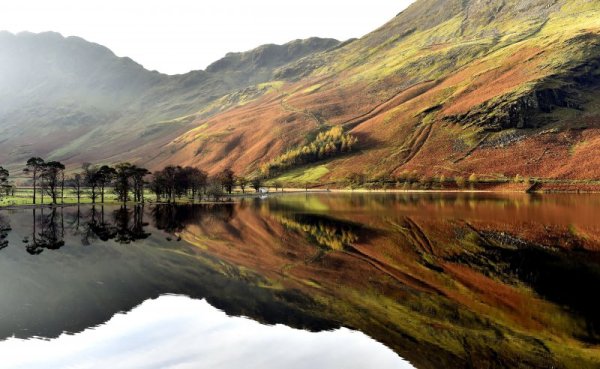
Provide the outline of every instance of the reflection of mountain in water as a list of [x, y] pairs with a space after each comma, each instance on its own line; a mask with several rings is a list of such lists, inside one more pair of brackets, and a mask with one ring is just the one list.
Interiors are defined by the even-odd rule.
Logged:
[[[221, 270], [235, 269], [217, 259], [194, 255], [194, 250], [183, 244], [165, 244], [164, 237], [150, 231], [153, 227], [144, 221], [142, 208], [85, 207], [85, 208], [44, 209], [44, 214], [38, 209], [33, 223], [30, 210], [18, 211], [20, 228], [11, 240], [28, 237], [29, 242], [25, 248], [29, 253], [24, 253], [18, 242], [11, 242], [12, 247], [2, 250], [16, 260], [2, 260], [0, 289], [3, 297], [0, 307], [6, 317], [0, 320], [0, 337], [56, 337], [64, 331], [74, 333], [102, 323], [118, 312], [127, 311], [144, 301], [165, 294], [183, 294], [195, 298], [206, 298], [210, 303], [231, 315], [250, 316], [263, 323], [272, 324], [280, 323], [312, 331], [335, 328], [335, 324], [310, 314], [301, 313], [295, 305], [317, 306], [317, 303], [295, 291], [275, 290], [254, 286], [262, 284], [262, 277], [246, 272], [243, 281], [232, 278]], [[195, 217], [207, 213], [207, 209], [199, 207], [196, 211], [179, 212], [176, 221], [186, 223]], [[173, 208], [163, 207], [152, 210], [159, 219], [164, 219], [164, 212], [172, 212]], [[222, 209], [218, 209], [216, 218], [209, 214], [206, 218], [221, 219]], [[35, 226], [35, 241], [28, 235]], [[127, 243], [131, 244], [126, 247], [119, 246]]]
[[[0, 308], [9, 318], [0, 320], [1, 335], [54, 337], [64, 330], [74, 333], [105, 321], [118, 311], [128, 310], [145, 300], [167, 293], [184, 294], [206, 300], [231, 315], [244, 315], [265, 323], [279, 323], [310, 330], [329, 329], [341, 325], [362, 331], [389, 346], [419, 368], [506, 367], [597, 367], [599, 356], [587, 344], [598, 342], [597, 298], [600, 287], [599, 263], [595, 250], [600, 249], [600, 231], [586, 219], [600, 204], [578, 206], [548, 197], [505, 198], [485, 195], [481, 198], [466, 196], [331, 195], [271, 198], [265, 201], [253, 200], [231, 205], [161, 206], [150, 208], [65, 208], [51, 218], [45, 209], [44, 217], [55, 220], [59, 226], [54, 228], [37, 216], [36, 235], [42, 225], [62, 237], [65, 245], [59, 250], [30, 256], [17, 241], [31, 234], [31, 210], [24, 210], [10, 216], [14, 228], [7, 236], [10, 246], [1, 251], [9, 257], [0, 259]], [[186, 242], [167, 242], [174, 237]]]

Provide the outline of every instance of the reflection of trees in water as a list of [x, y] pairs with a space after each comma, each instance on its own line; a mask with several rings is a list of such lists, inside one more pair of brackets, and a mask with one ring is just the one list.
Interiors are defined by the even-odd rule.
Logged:
[[[72, 234], [81, 236], [81, 244], [85, 246], [90, 245], [94, 240], [107, 241], [112, 240], [124, 244], [148, 238], [151, 234], [145, 231], [145, 227], [149, 225], [144, 222], [144, 210], [142, 206], [135, 206], [131, 208], [123, 206], [115, 210], [106, 211], [104, 206], [93, 206], [83, 212], [79, 206], [74, 212], [65, 212], [63, 208], [41, 209], [32, 209], [32, 232], [31, 237], [24, 240], [27, 244], [26, 249], [31, 255], [37, 255], [47, 249], [55, 250], [65, 245], [64, 237], [66, 227]], [[0, 236], [0, 247], [3, 240]], [[2, 227], [0, 222], [0, 235]]]
[[91, 240], [100, 240], [105, 242], [110, 240], [114, 240], [120, 243], [125, 244], [148, 238], [151, 234], [145, 231], [145, 228], [148, 224], [144, 222], [144, 208], [140, 204], [131, 208], [126, 206], [122, 206], [115, 210], [110, 211], [111, 216], [107, 216], [104, 206], [100, 206], [98, 210], [94, 205], [89, 210], [85, 220], [82, 235], [82, 244], [89, 245]]
[[[65, 228], [74, 236], [79, 236], [82, 245], [87, 246], [98, 240], [106, 242], [112, 240], [122, 244], [127, 244], [148, 238], [151, 234], [145, 230], [149, 223], [144, 222], [144, 207], [140, 205], [131, 207], [122, 206], [116, 209], [108, 209], [103, 206], [92, 206], [88, 208], [77, 207], [73, 210], [62, 208], [38, 208], [32, 209], [32, 229], [31, 236], [25, 239], [26, 249], [31, 255], [37, 255], [48, 249], [58, 249], [65, 245]], [[156, 227], [169, 233], [179, 233], [188, 225], [213, 221], [228, 223], [234, 216], [236, 207], [232, 204], [219, 204], [215, 205], [160, 205], [153, 208], [152, 213]], [[7, 234], [10, 229], [7, 222], [0, 218], [0, 249], [8, 246]]]
[[81, 241], [83, 245], [89, 245], [91, 240], [100, 240], [105, 242], [115, 238], [116, 232], [115, 226], [111, 223], [106, 221], [104, 205], [98, 209], [93, 205], [84, 216], [83, 228], [81, 232]]
[[144, 211], [142, 206], [134, 206], [131, 210], [125, 206], [122, 206], [113, 212], [114, 226], [116, 231], [114, 239], [121, 244], [129, 244], [129, 243], [148, 238], [151, 234], [145, 231], [144, 227], [149, 224], [144, 223], [143, 216]]
[[26, 247], [27, 252], [33, 255], [39, 254], [47, 249], [52, 250], [56, 250], [65, 245], [64, 238], [64, 223], [63, 208], [55, 208], [47, 209], [41, 208], [38, 213], [37, 209], [32, 209], [33, 218], [32, 235]]
[[279, 222], [287, 228], [306, 234], [311, 241], [322, 247], [341, 251], [359, 240], [358, 232], [362, 231], [359, 225], [341, 221], [327, 217], [303, 214], [297, 214], [288, 216], [279, 215], [275, 217]]
[[8, 246], [8, 241], [6, 238], [8, 237], [8, 233], [11, 229], [9, 222], [0, 214], [0, 250]]
[[155, 227], [168, 233], [174, 234], [182, 231], [189, 225], [198, 225], [204, 222], [215, 221], [225, 223], [229, 223], [235, 214], [235, 206], [232, 204], [214, 204], [192, 205], [172, 205], [166, 204], [164, 205], [158, 205], [153, 208], [152, 213], [154, 219]]

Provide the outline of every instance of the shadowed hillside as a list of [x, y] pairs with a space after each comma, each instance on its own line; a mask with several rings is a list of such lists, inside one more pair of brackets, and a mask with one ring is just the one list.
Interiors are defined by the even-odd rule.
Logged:
[[231, 54], [211, 66], [208, 71], [195, 71], [182, 75], [170, 76], [148, 71], [128, 58], [118, 58], [107, 48], [76, 37], [65, 38], [56, 33], [21, 33], [16, 36], [4, 31], [0, 36], [0, 129], [2, 140], [0, 147], [0, 161], [4, 163], [20, 163], [34, 154], [74, 163], [89, 161], [111, 161], [120, 155], [126, 155], [128, 159], [135, 160], [192, 127], [195, 119], [210, 115], [270, 92], [279, 82], [261, 84], [272, 79], [277, 68], [313, 53], [335, 47], [339, 42], [329, 39], [297, 40], [285, 45], [268, 45], [240, 54]]

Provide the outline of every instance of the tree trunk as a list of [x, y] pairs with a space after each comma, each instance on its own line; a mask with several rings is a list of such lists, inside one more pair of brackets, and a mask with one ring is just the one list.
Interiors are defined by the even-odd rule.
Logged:
[[34, 169], [33, 178], [33, 204], [36, 204], [36, 193], [37, 185], [36, 187], [37, 178], [37, 174], [35, 170]]

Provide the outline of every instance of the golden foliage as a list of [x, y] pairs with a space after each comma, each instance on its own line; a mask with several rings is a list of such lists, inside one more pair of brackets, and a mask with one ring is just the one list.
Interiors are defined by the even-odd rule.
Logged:
[[261, 171], [268, 176], [292, 168], [296, 166], [311, 163], [351, 151], [358, 141], [356, 137], [344, 132], [342, 127], [336, 126], [325, 132], [319, 133], [313, 141], [303, 146], [292, 149], [281, 155], [268, 163], [261, 165]]

